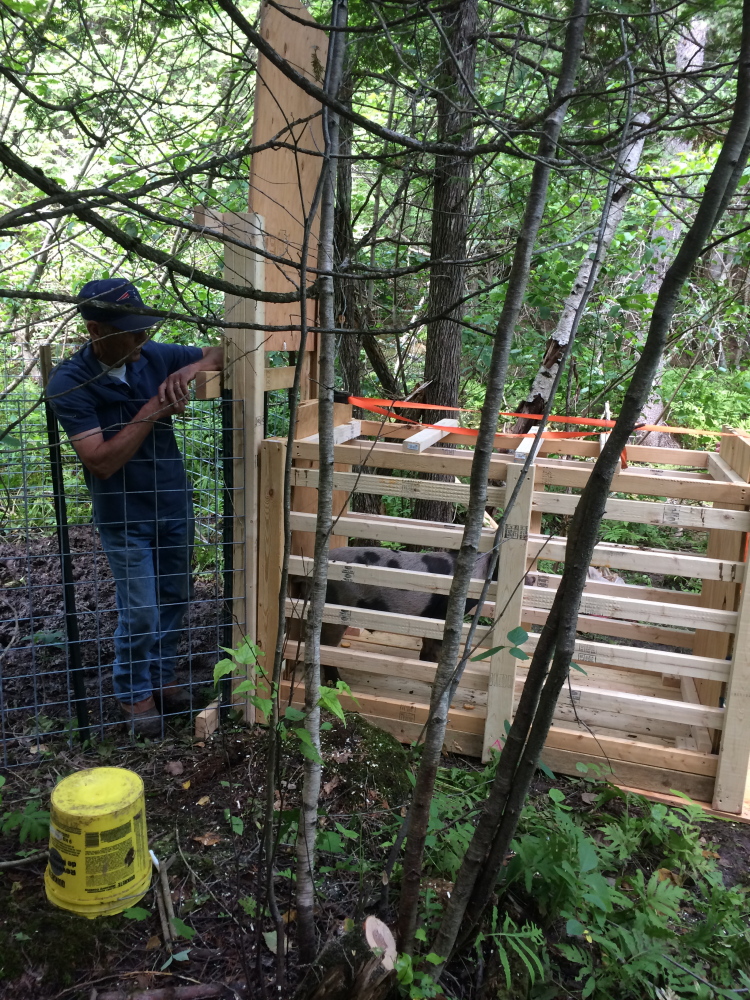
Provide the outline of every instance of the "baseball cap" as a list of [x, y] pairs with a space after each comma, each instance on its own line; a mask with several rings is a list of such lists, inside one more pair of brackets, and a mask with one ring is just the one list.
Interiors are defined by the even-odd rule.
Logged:
[[156, 317], [121, 311], [120, 306], [133, 307], [145, 307], [137, 287], [123, 278], [113, 278], [89, 281], [78, 292], [78, 311], [84, 320], [94, 320], [111, 325], [122, 331], [134, 332], [149, 329], [161, 321]]

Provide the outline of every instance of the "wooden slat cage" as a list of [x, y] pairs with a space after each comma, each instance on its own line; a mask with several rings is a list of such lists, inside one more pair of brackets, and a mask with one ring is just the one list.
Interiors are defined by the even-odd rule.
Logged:
[[[719, 811], [737, 815], [745, 809], [750, 747], [749, 589], [743, 587], [746, 532], [750, 531], [750, 436], [737, 432], [723, 436], [720, 453], [632, 446], [628, 448], [629, 467], [617, 474], [604, 519], [709, 533], [707, 555], [605, 542], [596, 546], [593, 567], [700, 580], [701, 592], [590, 580], [580, 606], [576, 660], [584, 672], [573, 671], [559, 702], [543, 759], [553, 770], [575, 774], [577, 762], [598, 765], [618, 783], [652, 793], [683, 792]], [[462, 526], [349, 512], [352, 494], [435, 498], [465, 505], [473, 450], [447, 427], [439, 447], [416, 439], [414, 427], [351, 419], [351, 407], [337, 405], [334, 546], [363, 538], [428, 548], [458, 549]], [[505, 607], [501, 620], [481, 641], [484, 648], [500, 645], [509, 631], [520, 624], [531, 634], [524, 650], [532, 651], [561, 577], [538, 569], [539, 559], [563, 563], [566, 539], [540, 534], [542, 514], [571, 515], [601, 446], [595, 441], [545, 440], [508, 521], [498, 576], [484, 613]], [[407, 743], [415, 740], [426, 720], [435, 665], [418, 659], [422, 637], [441, 638], [442, 621], [388, 612], [326, 605], [325, 620], [350, 625], [342, 647], [322, 647], [321, 663], [337, 668], [357, 699], [345, 705]], [[469, 663], [450, 710], [445, 749], [485, 759], [501, 737], [524, 683], [525, 665], [503, 649], [485, 660]], [[275, 647], [283, 528], [283, 473], [286, 444], [266, 439], [260, 449], [260, 478], [257, 631], [258, 644], [270, 657]], [[291, 573], [302, 577], [311, 571], [318, 475], [317, 402], [302, 404], [294, 448]], [[447, 594], [451, 577], [339, 562], [329, 564], [329, 576], [391, 588]], [[524, 439], [498, 433], [491, 471], [490, 503], [501, 510], [522, 466]], [[302, 645], [288, 640], [282, 698], [302, 702], [301, 669], [292, 669]], [[409, 475], [430, 472], [455, 478], [452, 482], [427, 481]], [[287, 599], [287, 616], [303, 614], [303, 600]], [[482, 549], [490, 549], [494, 531], [483, 531]], [[481, 581], [474, 581], [470, 594], [478, 597]], [[524, 587], [515, 586], [528, 573]]]

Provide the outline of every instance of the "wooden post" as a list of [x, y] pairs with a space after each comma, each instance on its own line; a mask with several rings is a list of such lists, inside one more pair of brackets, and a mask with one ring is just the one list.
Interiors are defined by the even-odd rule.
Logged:
[[[750, 438], [735, 431], [731, 436], [726, 436], [721, 439], [719, 456], [720, 462], [711, 463], [709, 455], [709, 469], [715, 478], [744, 483], [750, 482]], [[718, 529], [710, 529], [706, 556], [716, 558], [744, 562], [746, 533]], [[701, 606], [729, 610], [737, 610], [739, 596], [739, 587], [736, 583], [711, 580], [705, 580], [701, 595]], [[697, 629], [694, 638], [693, 651], [696, 655], [726, 659], [732, 648], [732, 635]], [[697, 693], [702, 704], [718, 707], [725, 687], [721, 682], [697, 679], [695, 683]], [[722, 502], [714, 503], [712, 507], [730, 510], [747, 510], [744, 506]], [[718, 733], [714, 733], [714, 744], [718, 743]], [[725, 433], [732, 428], [724, 427]]]
[[[228, 328], [225, 334], [227, 376], [233, 399], [234, 443], [234, 536], [235, 542], [233, 615], [234, 619], [233, 644], [238, 646], [244, 637], [256, 641], [256, 590], [258, 539], [259, 453], [263, 435], [265, 343], [263, 331]], [[224, 213], [224, 232], [245, 243], [247, 248], [225, 242], [224, 273], [226, 279], [236, 283], [244, 282], [264, 290], [265, 261], [251, 247], [262, 246], [263, 219], [253, 213]], [[225, 320], [264, 324], [264, 304], [253, 300], [227, 295], [225, 299]], [[238, 696], [237, 705], [241, 706], [247, 723], [254, 722], [254, 710], [245, 696]]]
[[[283, 529], [283, 492], [286, 443], [279, 440], [264, 440], [261, 445], [260, 464], [259, 550], [258, 561], [258, 598], [257, 643], [264, 655], [261, 661], [264, 670], [269, 678], [272, 672], [278, 629], [278, 599], [281, 582], [281, 571], [284, 547]], [[258, 684], [258, 693], [267, 698], [268, 684]]]
[[[266, 290], [288, 292], [299, 287], [301, 254], [306, 217], [312, 204], [322, 163], [318, 153], [323, 147], [320, 104], [286, 77], [263, 54], [258, 54], [252, 141], [257, 146], [280, 135], [283, 146], [269, 147], [253, 155], [251, 162], [249, 207], [265, 220], [266, 251], [290, 261], [289, 265], [277, 261], [266, 264]], [[282, 0], [282, 9], [262, 3], [260, 33], [299, 71], [318, 85], [325, 70], [328, 43], [326, 35], [300, 0]], [[317, 359], [315, 334], [308, 332], [307, 351], [297, 359], [302, 368], [300, 398], [304, 400], [317, 396]], [[266, 304], [266, 323], [273, 326], [299, 325], [301, 316], [300, 304], [292, 302]], [[300, 332], [283, 330], [267, 333], [266, 351], [299, 351]], [[308, 247], [308, 263], [315, 266], [318, 252], [318, 225], [315, 219]], [[307, 320], [313, 326], [315, 318], [315, 303], [310, 299], [307, 304]], [[305, 20], [304, 24], [285, 15], [284, 8], [295, 18]], [[299, 123], [284, 132], [289, 122]]]
[[[508, 632], [522, 623], [523, 588], [527, 566], [527, 548], [534, 482], [534, 466], [531, 466], [504, 529], [504, 540], [500, 549], [498, 577], [495, 593], [496, 614], [503, 614], [493, 629], [490, 645], [505, 647], [491, 657], [490, 661], [487, 712], [483, 745], [483, 761], [489, 758], [491, 748], [505, 736], [505, 723], [511, 724], [517, 661], [509, 652]], [[506, 498], [511, 496], [519, 477], [523, 463], [509, 463], [506, 475]]]
[[[299, 405], [295, 435], [295, 440], [309, 437], [316, 434], [318, 429], [318, 400], [310, 400]], [[294, 486], [292, 493], [292, 507], [294, 511], [309, 513], [317, 513], [318, 492], [316, 488], [304, 486]], [[313, 557], [315, 538], [314, 533], [295, 531], [292, 537], [292, 554]], [[349, 492], [340, 490], [333, 490], [333, 518], [337, 517], [348, 510]], [[334, 403], [334, 426], [349, 424], [352, 418], [352, 406], [348, 404]], [[331, 539], [331, 547], [346, 546], [348, 536], [338, 536], [334, 534]], [[294, 466], [302, 468], [318, 468], [318, 462], [297, 459]], [[334, 472], [351, 472], [351, 465], [338, 463], [334, 465]]]
[[737, 814], [742, 813], [748, 791], [748, 773], [750, 769], [750, 580], [742, 583], [742, 589], [730, 676], [727, 688], [725, 716], [713, 804], [715, 809]]

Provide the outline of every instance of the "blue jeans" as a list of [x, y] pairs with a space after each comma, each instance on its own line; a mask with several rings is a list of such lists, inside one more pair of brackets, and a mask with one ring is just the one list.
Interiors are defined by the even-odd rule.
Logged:
[[191, 558], [194, 535], [194, 520], [191, 516], [183, 519], [172, 518], [136, 524], [98, 525], [101, 541], [115, 581], [118, 624], [114, 635], [115, 651], [113, 681], [116, 698], [127, 703], [137, 703], [149, 697], [154, 690], [175, 683], [177, 648], [182, 624], [188, 605], [191, 586]]

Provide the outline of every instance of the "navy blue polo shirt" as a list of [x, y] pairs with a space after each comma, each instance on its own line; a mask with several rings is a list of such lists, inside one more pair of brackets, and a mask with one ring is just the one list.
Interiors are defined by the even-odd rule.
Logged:
[[[170, 374], [202, 358], [201, 348], [147, 341], [138, 360], [126, 366], [127, 385], [105, 373], [89, 343], [54, 369], [47, 388], [48, 398], [65, 432], [71, 437], [100, 426], [107, 441], [134, 418], [143, 405], [157, 393], [158, 388]], [[191, 508], [190, 487], [175, 437], [170, 416], [154, 422], [153, 428], [134, 455], [122, 468], [106, 479], [98, 479], [84, 468], [85, 480], [93, 501], [94, 519], [97, 524], [130, 524], [170, 517], [186, 518]]]

